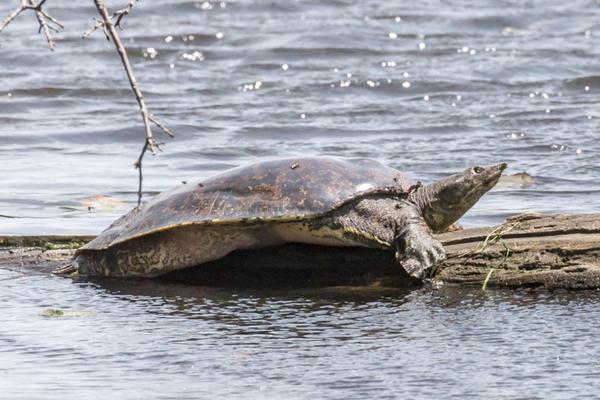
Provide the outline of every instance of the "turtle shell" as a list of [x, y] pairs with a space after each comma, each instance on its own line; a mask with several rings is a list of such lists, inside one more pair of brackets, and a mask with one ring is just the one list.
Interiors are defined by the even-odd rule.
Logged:
[[155, 197], [138, 209], [134, 209], [117, 220], [96, 238], [80, 249], [99, 250], [145, 235], [186, 225], [201, 224], [248, 224], [266, 221], [289, 221], [313, 218], [329, 212], [356, 198], [378, 193], [405, 195], [414, 183], [409, 177], [376, 161], [368, 159], [295, 158], [266, 161], [232, 169], [199, 182], [183, 184], [165, 191]]

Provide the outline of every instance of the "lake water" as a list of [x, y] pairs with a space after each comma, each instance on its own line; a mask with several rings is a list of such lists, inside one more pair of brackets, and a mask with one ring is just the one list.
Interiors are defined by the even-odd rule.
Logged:
[[[426, 183], [476, 164], [508, 162], [507, 175], [526, 171], [535, 181], [529, 185], [505, 182], [482, 199], [462, 220], [467, 227], [500, 223], [507, 215], [528, 210], [547, 212], [596, 212], [599, 202], [600, 5], [593, 1], [482, 1], [464, 0], [407, 2], [361, 1], [141, 1], [124, 21], [122, 35], [150, 109], [177, 135], [175, 139], [164, 138], [163, 153], [145, 158], [145, 198], [183, 181], [203, 178], [231, 167], [267, 158], [308, 155], [376, 158]], [[153, 283], [91, 284], [0, 269], [0, 398], [316, 398], [473, 397], [536, 398], [595, 397], [600, 355], [594, 340], [598, 318], [598, 293], [542, 294], [522, 292], [432, 291], [428, 288], [390, 293], [233, 291]], [[0, 34], [0, 234], [96, 234], [136, 202], [137, 172], [132, 168], [143, 143], [142, 120], [113, 46], [98, 32], [87, 41], [80, 38], [96, 16], [92, 2], [47, 1], [47, 10], [66, 24], [66, 30], [55, 35], [58, 50], [50, 53], [31, 13], [24, 13]], [[39, 316], [44, 307], [97, 310], [97, 317], [56, 319]], [[0, 4], [0, 19], [17, 6], [17, 0]], [[114, 8], [124, 2], [108, 2]]]

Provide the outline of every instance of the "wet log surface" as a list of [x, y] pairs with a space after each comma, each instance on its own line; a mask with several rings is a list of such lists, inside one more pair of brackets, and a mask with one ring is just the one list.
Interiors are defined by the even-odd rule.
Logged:
[[[526, 214], [508, 219], [504, 224], [495, 227], [470, 229], [438, 235], [448, 254], [448, 259], [438, 269], [433, 280], [433, 285], [473, 285], [489, 287], [541, 287], [549, 289], [600, 289], [600, 214], [557, 215]], [[222, 259], [193, 268], [171, 273], [161, 278], [165, 280], [215, 286], [254, 286], [273, 285], [318, 286], [345, 285], [395, 287], [415, 284], [396, 263], [392, 252], [360, 248], [337, 248], [295, 244], [260, 250], [237, 251]], [[32, 273], [47, 273], [56, 267], [68, 262], [77, 244], [91, 240], [90, 236], [50, 237], [46, 236], [26, 237], [0, 236], [0, 268], [26, 271]]]

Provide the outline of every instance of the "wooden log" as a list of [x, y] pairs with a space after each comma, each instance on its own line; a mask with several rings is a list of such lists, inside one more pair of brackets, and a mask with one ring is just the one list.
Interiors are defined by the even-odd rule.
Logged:
[[520, 287], [544, 287], [548, 289], [593, 289], [600, 288], [600, 214], [561, 215], [524, 214], [510, 218], [502, 225], [492, 228], [471, 229], [440, 235], [448, 253], [448, 259], [436, 275], [434, 282], [440, 284], [469, 284], [482, 285], [487, 278], [487, 286]]
[[[469, 229], [438, 235], [447, 251], [448, 258], [437, 270], [432, 281], [434, 286], [451, 285], [475, 285], [486, 288], [495, 287], [524, 288], [539, 287], [549, 289], [600, 289], [600, 214], [560, 215], [547, 215], [532, 213], [509, 218], [505, 223], [495, 227]], [[397, 287], [416, 284], [397, 266], [392, 252], [361, 248], [326, 247], [297, 244], [291, 244], [267, 249], [239, 251], [221, 259], [197, 267], [168, 274], [164, 279], [181, 282], [228, 286], [287, 284], [306, 286], [348, 285]], [[92, 238], [86, 236], [16, 237], [0, 236], [0, 267], [33, 272], [47, 272], [69, 261], [74, 251], [73, 244], [86, 242]]]

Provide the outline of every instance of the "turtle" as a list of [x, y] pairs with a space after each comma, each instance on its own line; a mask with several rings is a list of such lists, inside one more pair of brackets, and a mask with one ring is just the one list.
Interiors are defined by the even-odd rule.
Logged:
[[85, 276], [134, 277], [156, 277], [171, 271], [194, 266], [223, 257], [235, 250], [260, 248], [294, 242], [328, 246], [361, 246], [394, 251], [398, 263], [412, 277], [422, 280], [429, 277], [433, 268], [446, 258], [443, 245], [432, 235], [443, 231], [456, 221], [496, 184], [507, 165], [477, 166], [424, 186], [398, 170], [371, 159], [346, 159], [331, 157], [303, 157], [269, 160], [231, 169], [205, 180], [186, 182], [165, 191], [119, 218], [94, 239], [76, 251], [70, 265], [55, 272], [70, 272]]

